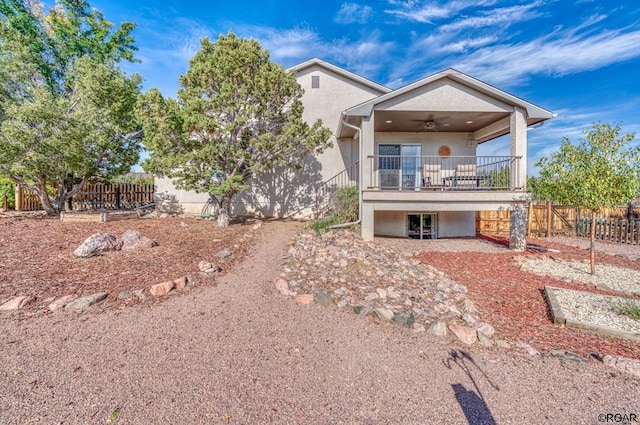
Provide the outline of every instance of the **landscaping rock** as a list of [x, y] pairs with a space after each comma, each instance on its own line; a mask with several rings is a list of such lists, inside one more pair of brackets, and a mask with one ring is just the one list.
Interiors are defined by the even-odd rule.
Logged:
[[480, 312], [479, 311], [475, 305], [471, 300], [467, 299], [465, 299], [462, 304], [463, 309], [468, 313], [472, 314], [476, 314]]
[[334, 306], [333, 300], [332, 299], [327, 293], [323, 292], [318, 292], [314, 295], [314, 299], [316, 303], [325, 307]]
[[199, 270], [207, 274], [211, 274], [220, 272], [223, 269], [216, 264], [212, 262], [206, 261], [200, 261], [198, 265]]
[[17, 296], [7, 301], [0, 306], [0, 311], [6, 311], [17, 310], [22, 308], [26, 306], [35, 300], [35, 298], [30, 296]]
[[168, 281], [160, 283], [150, 286], [149, 291], [153, 296], [158, 297], [167, 295], [170, 291], [174, 289], [175, 285], [176, 284], [172, 281]]
[[449, 329], [459, 340], [468, 345], [472, 345], [479, 340], [478, 338], [476, 330], [470, 327], [461, 325], [454, 324], [450, 324], [448, 327]]
[[487, 323], [483, 322], [476, 322], [473, 326], [473, 328], [482, 333], [488, 337], [492, 337], [494, 336], [496, 331], [495, 331], [494, 327]]
[[401, 326], [411, 327], [417, 322], [439, 335], [447, 335], [447, 323], [458, 323], [463, 315], [475, 328], [480, 322], [481, 315], [477, 308], [467, 297], [467, 288], [457, 283], [435, 268], [413, 258], [413, 254], [400, 251], [392, 247], [365, 241], [346, 230], [335, 230], [320, 234], [308, 231], [298, 233], [287, 250], [283, 270], [279, 277], [283, 282], [276, 281], [276, 287], [282, 293], [294, 288], [298, 293], [326, 293], [332, 300], [332, 305], [351, 310], [360, 315], [369, 315], [394, 322]]
[[416, 322], [414, 322], [412, 329], [413, 332], [416, 333], [422, 333], [426, 331], [424, 325]]
[[145, 236], [141, 235], [139, 231], [133, 230], [126, 230], [121, 239], [122, 245], [121, 250], [133, 250], [145, 248], [157, 247], [158, 243]]
[[173, 282], [174, 284], [174, 288], [177, 289], [183, 289], [187, 286], [188, 282], [188, 278], [185, 276], [174, 280]]
[[121, 291], [118, 295], [117, 299], [118, 298], [120, 300], [126, 300], [131, 298], [131, 295], [129, 291]]
[[225, 249], [223, 250], [222, 250], [217, 253], [216, 252], [216, 257], [223, 259], [228, 257], [231, 256], [231, 252], [229, 250]]
[[108, 233], [100, 232], [101, 233], [96, 233], [88, 237], [74, 252], [75, 257], [87, 258], [98, 255], [105, 252], [116, 251], [121, 248], [122, 244], [116, 237]]
[[574, 353], [567, 350], [561, 349], [550, 350], [549, 355], [556, 357], [564, 358], [565, 359], [576, 362], [581, 363], [585, 362], [585, 359]]
[[53, 312], [54, 311], [58, 310], [64, 307], [70, 302], [76, 299], [78, 297], [75, 295], [67, 295], [62, 297], [61, 297], [54, 301], [48, 305], [48, 309]]
[[415, 319], [413, 312], [407, 309], [403, 309], [394, 315], [393, 320], [395, 323], [401, 326], [410, 328], [414, 325]]
[[493, 343], [489, 337], [482, 332], [477, 330], [477, 334], [478, 340], [481, 345], [485, 347], [492, 347]]
[[289, 296], [290, 294], [289, 286], [286, 280], [280, 278], [276, 280], [275, 285], [276, 288], [282, 295]]
[[443, 337], [447, 334], [447, 328], [446, 323], [442, 322], [435, 322], [427, 329], [427, 333], [431, 334], [436, 336]]
[[134, 296], [135, 296], [140, 300], [144, 300], [146, 297], [144, 293], [144, 289], [139, 289], [134, 291], [133, 292]]
[[373, 311], [376, 316], [381, 320], [385, 321], [389, 321], [393, 320], [394, 316], [394, 312], [390, 310], [385, 308], [375, 308]]
[[81, 311], [89, 307], [106, 299], [109, 293], [101, 292], [87, 296], [78, 298], [70, 302], [65, 305], [65, 309], [70, 309], [78, 311]]

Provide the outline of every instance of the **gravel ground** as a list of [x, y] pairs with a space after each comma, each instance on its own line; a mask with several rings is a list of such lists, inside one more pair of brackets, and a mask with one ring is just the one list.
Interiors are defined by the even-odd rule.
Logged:
[[117, 408], [117, 424], [328, 424], [414, 424], [437, 423], [504, 424], [541, 423], [557, 424], [598, 423], [598, 414], [640, 414], [638, 381], [610, 370], [594, 360], [581, 364], [550, 357], [536, 358], [462, 346], [422, 334], [418, 335], [393, 325], [378, 325], [366, 318], [315, 305], [301, 306], [276, 293], [274, 278], [280, 272], [283, 249], [299, 224], [274, 222], [261, 228], [253, 255], [220, 280], [217, 287], [202, 287], [160, 303], [79, 315], [66, 312], [20, 320], [10, 315], [0, 316], [0, 380], [0, 424], [104, 424]]
[[554, 293], [562, 310], [563, 316], [568, 319], [581, 322], [633, 333], [640, 335], [640, 321], [632, 318], [619, 312], [619, 307], [623, 302], [636, 304], [640, 309], [640, 302], [620, 297], [614, 297], [603, 295], [563, 289], [554, 289]]
[[[616, 255], [636, 260], [636, 259], [640, 259], [640, 245], [633, 245], [621, 244], [603, 241], [595, 241], [596, 256], [605, 252], [608, 255]], [[537, 238], [537, 240], [563, 244], [577, 247], [588, 250], [590, 245], [590, 239], [582, 237], [558, 236], [551, 238]]]
[[640, 295], [640, 274], [639, 270], [599, 264], [595, 266], [596, 275], [590, 274], [590, 264], [585, 262], [567, 261], [547, 257], [537, 258], [525, 258], [521, 259], [523, 270], [533, 273], [541, 275], [551, 276], [559, 279], [579, 282], [592, 285], [624, 294], [633, 294]]

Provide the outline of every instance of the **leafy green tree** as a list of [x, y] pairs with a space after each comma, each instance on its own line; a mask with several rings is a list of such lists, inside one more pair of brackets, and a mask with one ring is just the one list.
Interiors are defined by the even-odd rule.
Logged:
[[319, 120], [310, 126], [302, 120], [303, 106], [301, 100], [303, 92], [292, 73], [288, 73], [280, 66], [270, 61], [268, 52], [260, 47], [258, 41], [238, 38], [231, 32], [213, 43], [207, 39], [201, 40], [201, 48], [190, 62], [190, 68], [180, 79], [181, 86], [177, 100], [166, 99], [154, 88], [142, 97], [138, 105], [138, 115], [145, 133], [145, 146], [151, 155], [142, 165], [146, 171], [172, 178], [177, 188], [208, 194], [219, 208], [218, 226], [228, 225], [232, 197], [248, 188], [250, 179], [254, 173], [283, 165], [297, 168], [306, 155], [320, 152], [327, 146], [330, 133]]
[[0, 209], [4, 208], [5, 200], [6, 198], [6, 203], [8, 208], [15, 208], [15, 183], [8, 179], [0, 176]]
[[620, 136], [621, 128], [619, 124], [612, 126], [608, 124], [594, 123], [592, 129], [584, 132], [586, 139], [582, 139], [577, 145], [572, 144], [568, 138], [563, 138], [559, 151], [554, 153], [548, 158], [544, 157], [536, 164], [540, 169], [539, 177], [533, 180], [533, 188], [540, 199], [551, 200], [575, 206], [591, 213], [590, 251], [591, 273], [595, 275], [595, 221], [597, 214], [607, 207], [614, 207], [625, 204], [635, 196], [640, 188], [640, 146], [629, 145], [635, 136], [632, 132]]
[[135, 121], [134, 108], [140, 89], [140, 76], [127, 77], [116, 65], [120, 60], [133, 60], [133, 39], [129, 36], [134, 24], [126, 23], [115, 30], [99, 11], [89, 8], [89, 4], [80, 0], [62, 0], [47, 12], [41, 3], [30, 0], [0, 0], [0, 148], [0, 173], [15, 182], [24, 185], [38, 194], [47, 213], [56, 214], [63, 210], [66, 202], [90, 179], [125, 173], [137, 162], [142, 134]]

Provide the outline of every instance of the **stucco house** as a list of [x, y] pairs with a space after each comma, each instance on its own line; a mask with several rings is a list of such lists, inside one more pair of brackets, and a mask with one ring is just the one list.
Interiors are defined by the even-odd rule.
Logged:
[[[520, 209], [530, 198], [526, 190], [527, 162], [527, 129], [553, 117], [553, 113], [456, 70], [447, 69], [395, 90], [388, 88], [322, 60], [314, 58], [291, 68], [303, 90], [304, 117], [309, 123], [321, 118], [325, 126], [333, 130], [333, 147], [307, 162], [301, 171], [279, 170], [255, 177], [250, 192], [237, 199], [235, 213], [252, 212], [261, 215], [311, 217], [320, 202], [319, 197], [342, 185], [357, 185], [360, 191], [361, 237], [370, 241], [376, 234], [424, 239], [475, 236], [475, 212], [483, 210]], [[208, 196], [177, 191], [168, 179], [158, 179], [158, 202], [177, 206], [186, 213], [199, 213]], [[493, 142], [509, 144], [509, 156], [477, 156], [478, 145]]]

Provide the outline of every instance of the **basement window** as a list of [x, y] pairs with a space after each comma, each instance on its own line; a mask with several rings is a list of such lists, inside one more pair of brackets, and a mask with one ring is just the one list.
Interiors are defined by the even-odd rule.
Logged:
[[319, 88], [320, 86], [320, 77], [318, 76], [312, 76], [312, 83], [311, 87], [314, 88]]

